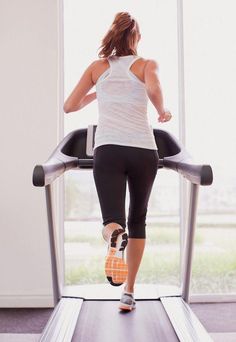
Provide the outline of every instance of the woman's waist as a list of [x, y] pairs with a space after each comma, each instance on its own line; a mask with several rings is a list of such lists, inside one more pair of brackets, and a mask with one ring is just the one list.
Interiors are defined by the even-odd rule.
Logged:
[[152, 126], [151, 125], [139, 127], [135, 126], [130, 126], [128, 127], [124, 125], [116, 126], [106, 125], [102, 125], [98, 124], [97, 127], [96, 132], [96, 136], [101, 138], [105, 137], [105, 138], [109, 139], [130, 140], [141, 139], [144, 141], [149, 141], [154, 139], [154, 135]]
[[129, 146], [133, 146], [157, 150], [157, 147], [154, 135], [150, 134], [146, 135], [134, 134], [119, 134], [112, 132], [108, 132], [110, 133], [96, 131], [95, 138], [95, 147], [106, 144], [115, 144]]
[[98, 102], [98, 108], [100, 117], [101, 116], [131, 116], [141, 117], [147, 115], [147, 102], [143, 103], [144, 102], [137, 102], [139, 101], [132, 102], [112, 101], [108, 100], [106, 101]]
[[101, 128], [106, 128], [113, 127], [118, 129], [122, 128], [127, 129], [141, 129], [139, 130], [147, 129], [151, 126], [150, 125], [146, 112], [133, 112], [129, 113], [120, 111], [115, 113], [109, 112], [100, 112], [99, 114], [98, 123]]
[[133, 123], [125, 121], [126, 122], [108, 122], [102, 123], [104, 122], [99, 121], [97, 127], [97, 131], [103, 134], [110, 134], [111, 132], [114, 134], [123, 134], [121, 135], [128, 134], [133, 135], [137, 134], [146, 136], [152, 134], [153, 134], [153, 129], [149, 122], [142, 123], [138, 122]]

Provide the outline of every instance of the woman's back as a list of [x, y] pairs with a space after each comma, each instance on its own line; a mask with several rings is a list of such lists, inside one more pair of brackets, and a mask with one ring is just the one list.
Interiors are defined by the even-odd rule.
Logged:
[[96, 89], [99, 112], [99, 118], [95, 138], [95, 143], [94, 148], [106, 144], [114, 144], [139, 147], [157, 150], [152, 128], [148, 121], [147, 110], [148, 96], [146, 90], [145, 83], [140, 80], [130, 69], [134, 62], [142, 57], [135, 55], [128, 55], [124, 56], [111, 56], [107, 59], [109, 63], [110, 67], [101, 74], [96, 83]]

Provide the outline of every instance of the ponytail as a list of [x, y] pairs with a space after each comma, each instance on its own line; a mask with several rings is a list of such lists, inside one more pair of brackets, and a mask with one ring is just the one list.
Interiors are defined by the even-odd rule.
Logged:
[[110, 28], [104, 38], [103, 38], [101, 46], [99, 47], [101, 50], [98, 55], [101, 58], [105, 58], [111, 55], [121, 56], [128, 55], [137, 55], [135, 44], [138, 34], [138, 28], [137, 21], [127, 12], [120, 12], [116, 14], [112, 24]]

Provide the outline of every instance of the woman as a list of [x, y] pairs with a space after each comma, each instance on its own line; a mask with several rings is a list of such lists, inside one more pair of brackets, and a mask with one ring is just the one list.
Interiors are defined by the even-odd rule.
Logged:
[[[118, 286], [126, 282], [122, 292], [119, 309], [124, 310], [133, 310], [136, 304], [134, 297], [134, 284], [144, 251], [146, 235], [145, 228], [148, 203], [153, 184], [158, 168], [159, 157], [152, 128], [149, 124], [147, 114], [147, 103], [149, 98], [158, 112], [158, 121], [162, 123], [171, 120], [171, 113], [164, 109], [162, 92], [158, 76], [158, 65], [156, 61], [145, 59], [137, 55], [137, 46], [141, 36], [137, 21], [127, 12], [118, 12], [109, 30], [103, 39], [99, 55], [100, 59], [91, 63], [82, 76], [77, 86], [64, 104], [64, 109], [66, 113], [79, 110], [97, 98], [99, 111], [99, 118], [95, 136], [93, 173], [103, 218], [103, 228], [102, 233], [104, 240], [108, 242], [108, 250], [105, 263], [105, 272], [111, 285]], [[129, 236], [126, 232], [125, 197], [126, 192], [126, 183], [128, 183], [130, 196], [128, 219], [127, 223]], [[96, 84], [96, 92], [87, 95], [85, 94]], [[127, 245], [127, 264], [124, 259], [124, 251]]]

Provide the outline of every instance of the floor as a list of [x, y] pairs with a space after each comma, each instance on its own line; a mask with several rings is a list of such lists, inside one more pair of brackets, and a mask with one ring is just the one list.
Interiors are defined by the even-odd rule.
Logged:
[[[7, 308], [5, 309], [0, 309], [0, 342], [34, 342], [39, 340], [39, 337], [51, 314], [52, 309], [21, 309]], [[217, 303], [203, 304], [201, 303], [197, 304], [195, 303], [190, 305], [192, 309], [206, 329], [211, 335], [214, 341], [219, 342], [236, 342], [236, 303]], [[136, 309], [138, 310], [138, 305]]]
[[[39, 341], [39, 338], [54, 308], [2, 308], [0, 311], [0, 342], [34, 342]], [[232, 303], [194, 303], [190, 304], [193, 311], [211, 336], [214, 342], [236, 342], [236, 302]], [[120, 298], [121, 289], [118, 287], [112, 287], [108, 284], [87, 285], [69, 286], [64, 288], [63, 296], [77, 296], [92, 300], [95, 299], [101, 299], [116, 300]], [[172, 286], [164, 286], [148, 284], [136, 284], [135, 295], [137, 302], [136, 310], [138, 310], [139, 300], [157, 298], [160, 296], [172, 294], [179, 294], [179, 289]]]

